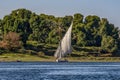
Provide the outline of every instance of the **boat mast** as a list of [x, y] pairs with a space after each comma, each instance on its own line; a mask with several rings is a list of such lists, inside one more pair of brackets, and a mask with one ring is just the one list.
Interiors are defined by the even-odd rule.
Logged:
[[61, 45], [62, 35], [62, 30], [60, 24], [59, 26], [59, 41], [60, 47], [59, 58], [57, 59], [61, 59], [62, 57], [62, 49]]

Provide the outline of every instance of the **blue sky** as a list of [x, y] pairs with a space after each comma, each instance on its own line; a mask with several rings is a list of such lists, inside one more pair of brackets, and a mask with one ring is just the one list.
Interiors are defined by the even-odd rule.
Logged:
[[120, 28], [120, 0], [1, 0], [0, 3], [0, 19], [1, 19], [6, 15], [11, 13], [11, 11], [19, 8], [25, 8], [31, 10], [31, 11], [36, 13], [39, 14], [44, 13], [50, 15], [58, 16], [73, 15], [75, 13], [80, 13], [84, 15], [84, 16], [91, 15], [96, 15], [102, 18], [103, 18], [103, 17], [108, 19], [111, 24], [112, 22], [115, 26]]

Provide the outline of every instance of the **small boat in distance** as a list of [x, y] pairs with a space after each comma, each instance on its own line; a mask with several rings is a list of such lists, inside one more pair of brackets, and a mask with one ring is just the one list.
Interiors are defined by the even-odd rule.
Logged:
[[63, 58], [68, 54], [72, 53], [71, 42], [71, 34], [73, 23], [74, 22], [72, 22], [68, 30], [61, 41], [60, 40], [59, 45], [54, 55], [56, 59], [56, 62], [68, 62], [68, 60], [64, 59], [63, 61], [62, 57]]
[[20, 60], [16, 60], [16, 62], [23, 62]]

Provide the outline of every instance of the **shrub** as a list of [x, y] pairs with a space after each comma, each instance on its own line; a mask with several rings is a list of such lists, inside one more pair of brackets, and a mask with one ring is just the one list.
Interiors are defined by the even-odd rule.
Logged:
[[26, 53], [30, 55], [37, 55], [37, 52], [32, 50], [26, 50]]
[[19, 49], [18, 52], [23, 54], [27, 52], [26, 51], [23, 47], [22, 49]]
[[44, 52], [38, 52], [37, 55], [40, 56], [44, 56], [45, 55]]
[[10, 50], [15, 50], [21, 47], [22, 45], [21, 40], [20, 42], [20, 37], [17, 33], [13, 32], [9, 32], [8, 34], [4, 35], [3, 41], [0, 42], [0, 48], [2, 48], [12, 51]]

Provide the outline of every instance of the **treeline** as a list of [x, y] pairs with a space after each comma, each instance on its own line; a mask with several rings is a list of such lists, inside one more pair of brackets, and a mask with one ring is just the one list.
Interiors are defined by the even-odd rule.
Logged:
[[[100, 47], [101, 52], [113, 53], [117, 52], [120, 48], [120, 42], [119, 33], [118, 35], [119, 30], [118, 27], [115, 27], [114, 24], [109, 23], [109, 21], [105, 18], [101, 18], [95, 15], [89, 15], [85, 17], [82, 14], [78, 13], [77, 13], [72, 16], [71, 15], [62, 17], [56, 17], [52, 15], [41, 14], [39, 15], [29, 10], [23, 9], [16, 9], [18, 10], [14, 10], [8, 15], [4, 16], [4, 18], [0, 20], [0, 48], [3, 49], [9, 49], [11, 50], [17, 48], [25, 47], [27, 41], [36, 41], [40, 43], [51, 44], [58, 44], [59, 42], [60, 35], [59, 34], [59, 27], [61, 27], [61, 36], [63, 36], [73, 20], [72, 39], [72, 45], [80, 47], [87, 47], [85, 46], [93, 47], [91, 46]], [[74, 15], [74, 19], [73, 17]]]

